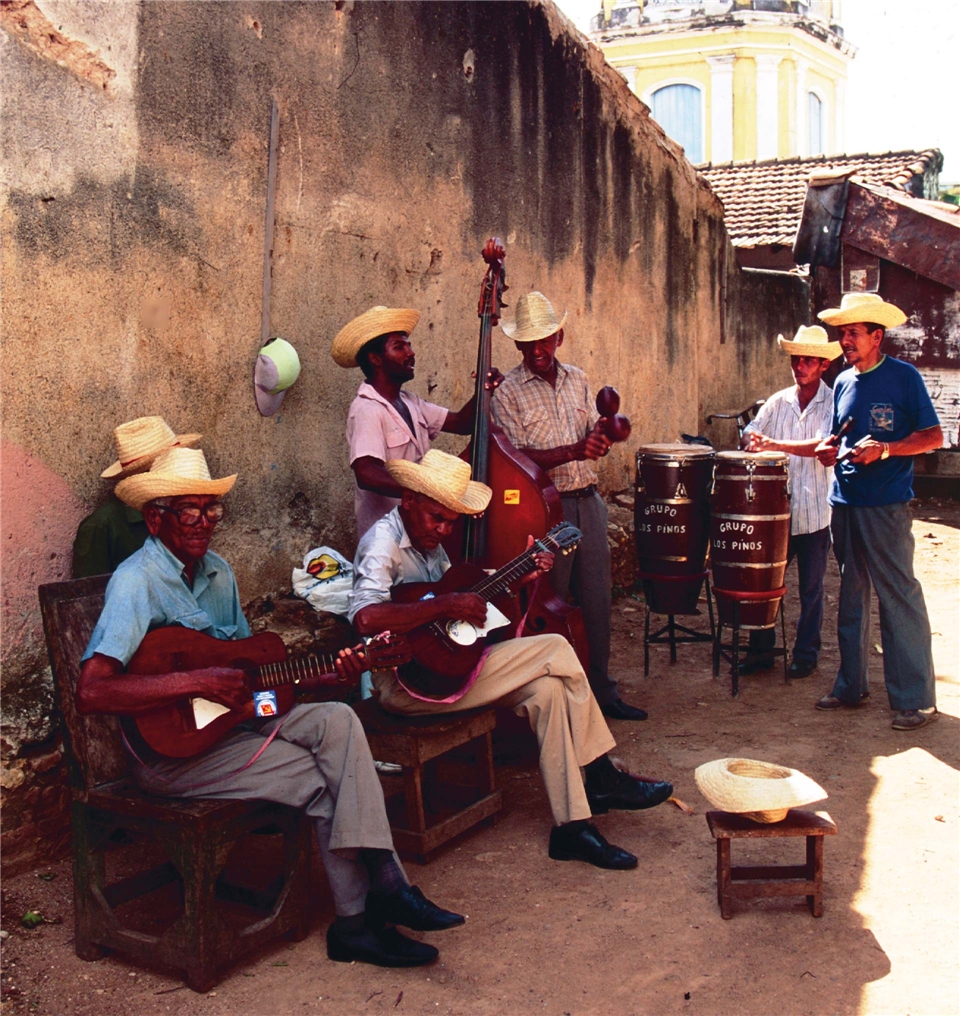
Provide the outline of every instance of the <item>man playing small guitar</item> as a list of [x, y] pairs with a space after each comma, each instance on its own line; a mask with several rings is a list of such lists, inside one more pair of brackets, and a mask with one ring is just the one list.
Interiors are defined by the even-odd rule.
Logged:
[[[142, 549], [120, 564], [107, 587], [105, 605], [84, 656], [77, 693], [80, 712], [119, 714], [135, 780], [146, 792], [166, 796], [271, 800], [302, 808], [312, 818], [338, 916], [327, 932], [328, 955], [334, 960], [368, 962], [383, 966], [416, 966], [432, 961], [439, 954], [433, 946], [408, 938], [387, 923], [425, 931], [462, 925], [464, 918], [436, 906], [407, 881], [395, 855], [381, 788], [361, 725], [353, 711], [342, 702], [299, 704], [287, 712], [258, 690], [259, 717], [229, 730], [207, 750], [188, 758], [160, 755], [141, 737], [135, 721], [194, 697], [234, 710], [250, 712], [251, 688], [242, 669], [191, 662], [188, 647], [180, 663], [166, 672], [131, 673], [128, 668], [148, 634], [173, 625], [220, 640], [247, 639], [251, 632], [241, 609], [236, 582], [227, 561], [207, 549], [224, 508], [221, 498], [232, 488], [237, 476], [211, 480], [203, 451], [172, 447], [157, 457], [149, 470], [119, 481], [115, 493], [125, 503], [143, 512], [150, 535]], [[366, 663], [363, 653], [343, 650], [335, 666], [341, 680], [358, 679]]]
[[[459, 515], [481, 513], [490, 501], [490, 487], [471, 481], [468, 463], [432, 448], [419, 463], [388, 459], [385, 467], [403, 491], [401, 503], [367, 532], [358, 546], [349, 616], [362, 635], [386, 631], [408, 633], [413, 647], [428, 639], [431, 629], [442, 647], [429, 665], [434, 674], [429, 688], [391, 671], [376, 670], [374, 680], [384, 709], [407, 715], [457, 711], [496, 703], [527, 717], [540, 745], [540, 766], [555, 825], [550, 834], [549, 855], [556, 860], [582, 860], [602, 868], [631, 869], [639, 863], [633, 854], [609, 843], [588, 820], [611, 809], [643, 809], [662, 803], [673, 793], [670, 783], [636, 780], [615, 768], [607, 755], [615, 743], [572, 647], [561, 635], [549, 634], [510, 639], [490, 646], [465, 675], [451, 675], [446, 688], [435, 681], [445, 654], [453, 655], [463, 627], [483, 629], [491, 624], [490, 598], [479, 593], [447, 590], [440, 581], [451, 565], [441, 544]], [[498, 589], [514, 575], [518, 586], [552, 568], [553, 556], [545, 537], [540, 550], [531, 538], [528, 552], [489, 579]], [[401, 602], [404, 583], [440, 583], [439, 591], [422, 594], [415, 602]], [[586, 786], [580, 776], [579, 767], [585, 767]]]

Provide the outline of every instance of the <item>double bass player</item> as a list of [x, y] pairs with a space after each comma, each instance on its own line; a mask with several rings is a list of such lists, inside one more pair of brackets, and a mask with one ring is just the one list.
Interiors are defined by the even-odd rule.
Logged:
[[[409, 338], [421, 315], [414, 309], [375, 306], [348, 322], [334, 338], [330, 355], [343, 368], [360, 367], [364, 377], [348, 413], [346, 432], [351, 467], [355, 476], [355, 508], [358, 538], [400, 502], [401, 490], [383, 466], [387, 458], [418, 462], [431, 446], [432, 440], [441, 432], [469, 435], [473, 424], [475, 396], [457, 412], [429, 402], [403, 388], [415, 375], [416, 357]], [[488, 390], [496, 388], [503, 376], [495, 368], [488, 373], [485, 385]]]

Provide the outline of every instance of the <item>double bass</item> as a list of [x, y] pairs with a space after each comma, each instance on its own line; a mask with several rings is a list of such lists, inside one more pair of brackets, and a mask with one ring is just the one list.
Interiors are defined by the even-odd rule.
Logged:
[[[463, 516], [462, 533], [455, 532], [445, 546], [452, 559], [496, 569], [526, 551], [528, 534], [538, 539], [564, 520], [560, 496], [544, 470], [511, 444], [501, 429], [492, 423], [490, 410], [492, 393], [485, 385], [491, 366], [492, 329], [499, 323], [505, 289], [504, 247], [499, 237], [488, 238], [481, 255], [488, 266], [481, 287], [478, 309], [480, 325], [472, 438], [462, 457], [471, 463], [471, 477], [493, 489], [490, 505], [480, 518]], [[560, 633], [572, 643], [586, 672], [590, 672], [586, 636], [580, 609], [562, 601], [553, 591], [548, 581], [542, 579], [536, 586], [525, 609], [520, 635]]]

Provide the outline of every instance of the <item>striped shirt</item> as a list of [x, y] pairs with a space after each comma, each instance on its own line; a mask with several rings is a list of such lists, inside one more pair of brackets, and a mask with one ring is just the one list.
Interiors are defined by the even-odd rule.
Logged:
[[[807, 441], [815, 438], [821, 439], [831, 433], [833, 406], [833, 392], [821, 379], [816, 395], [801, 413], [798, 399], [799, 387], [795, 385], [776, 393], [767, 400], [754, 419], [744, 430], [744, 435], [753, 432], [766, 436], [776, 441]], [[833, 482], [833, 467], [823, 467], [815, 457], [798, 456], [790, 454], [787, 459], [791, 491], [791, 535], [812, 534], [830, 525], [831, 513], [828, 497]]]
[[[511, 443], [518, 449], [548, 450], [574, 443], [584, 438], [593, 428], [600, 416], [591, 397], [586, 374], [577, 367], [557, 362], [557, 375], [555, 387], [529, 370], [523, 362], [509, 372], [496, 392], [492, 402], [493, 422], [503, 429]], [[569, 461], [546, 472], [559, 492], [578, 490], [596, 483], [598, 477], [591, 461]]]

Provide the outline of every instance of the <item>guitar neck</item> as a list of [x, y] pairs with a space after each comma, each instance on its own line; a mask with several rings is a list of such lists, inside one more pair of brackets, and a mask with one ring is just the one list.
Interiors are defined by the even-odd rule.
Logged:
[[297, 684], [309, 679], [335, 673], [336, 654], [311, 654], [309, 657], [267, 664], [255, 668], [254, 675], [256, 683], [256, 690], [267, 690], [290, 684]]
[[493, 574], [475, 585], [470, 591], [490, 602], [505, 591], [513, 582], [536, 567], [535, 554], [544, 551], [553, 552], [558, 544], [548, 535], [535, 542], [534, 546], [526, 550]]

